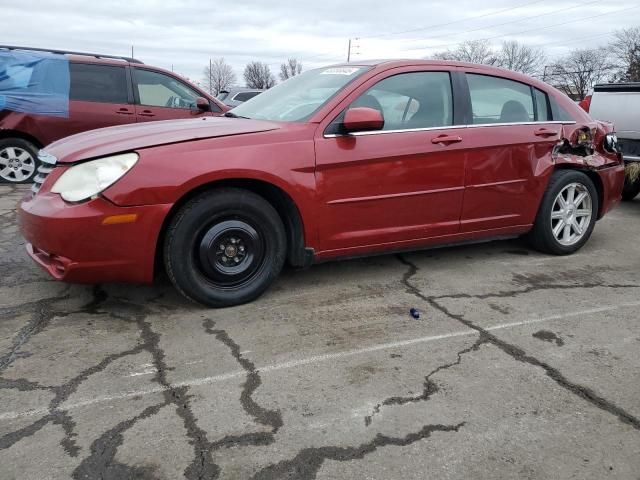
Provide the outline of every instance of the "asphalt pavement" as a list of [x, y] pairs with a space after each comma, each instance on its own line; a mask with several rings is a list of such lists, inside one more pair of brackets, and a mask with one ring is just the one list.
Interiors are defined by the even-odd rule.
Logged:
[[[182, 299], [166, 281], [152, 286], [111, 285], [83, 286], [53, 282], [28, 259], [15, 220], [15, 205], [28, 188], [0, 185], [0, 479], [9, 479], [365, 479], [640, 479], [640, 200], [622, 205], [597, 224], [591, 241], [575, 256], [553, 257], [533, 252], [522, 239], [322, 264], [303, 271], [288, 270], [260, 300], [239, 307], [217, 310], [200, 307]], [[421, 312], [417, 320], [410, 315], [411, 307]]]

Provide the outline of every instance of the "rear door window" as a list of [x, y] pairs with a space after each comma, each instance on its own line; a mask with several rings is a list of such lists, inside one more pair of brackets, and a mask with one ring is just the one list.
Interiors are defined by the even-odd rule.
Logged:
[[530, 86], [519, 82], [491, 76], [467, 73], [466, 76], [469, 87], [473, 118], [473, 124], [515, 123], [526, 122], [531, 122], [535, 120], [533, 101]]
[[74, 63], [69, 63], [70, 73], [70, 99], [78, 101], [96, 102], [105, 103], [124, 104], [128, 102], [127, 85], [127, 77], [125, 67], [105, 65], [86, 64]]
[[546, 121], [551, 120], [549, 108], [548, 106], [547, 95], [543, 92], [537, 89], [534, 89], [534, 94], [536, 106], [536, 120], [542, 122]]

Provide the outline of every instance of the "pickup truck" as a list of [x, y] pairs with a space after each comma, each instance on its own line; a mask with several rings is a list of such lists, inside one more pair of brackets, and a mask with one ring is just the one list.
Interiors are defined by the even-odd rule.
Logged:
[[593, 94], [585, 98], [580, 104], [594, 119], [608, 121], [614, 124], [618, 140], [618, 144], [626, 165], [625, 172], [626, 172], [625, 185], [622, 196], [623, 200], [633, 200], [640, 192], [640, 82], [632, 83], [602, 84], [595, 85]]

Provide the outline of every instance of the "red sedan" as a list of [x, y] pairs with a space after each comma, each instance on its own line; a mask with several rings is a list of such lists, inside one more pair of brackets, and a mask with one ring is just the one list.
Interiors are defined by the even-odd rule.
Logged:
[[21, 226], [31, 257], [57, 279], [73, 282], [151, 282], [157, 270], [164, 267], [175, 286], [187, 297], [210, 306], [228, 306], [253, 300], [268, 288], [286, 262], [299, 267], [334, 258], [526, 235], [536, 249], [553, 254], [571, 254], [587, 243], [596, 221], [619, 202], [625, 174], [610, 125], [596, 122], [562, 93], [535, 79], [496, 68], [452, 62], [406, 60], [341, 65], [307, 71], [237, 107], [222, 118], [209, 117], [106, 128], [76, 135], [52, 144], [39, 154], [42, 166], [31, 195], [20, 204]]

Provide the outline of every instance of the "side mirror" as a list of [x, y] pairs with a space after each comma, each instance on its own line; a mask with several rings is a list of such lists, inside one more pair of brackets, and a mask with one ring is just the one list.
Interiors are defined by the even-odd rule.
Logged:
[[210, 111], [211, 107], [209, 102], [206, 98], [202, 97], [197, 97], [195, 102], [196, 104], [196, 108], [201, 111]]
[[367, 107], [356, 107], [350, 108], [345, 112], [343, 127], [347, 133], [381, 130], [384, 126], [384, 120], [382, 114], [379, 110]]

